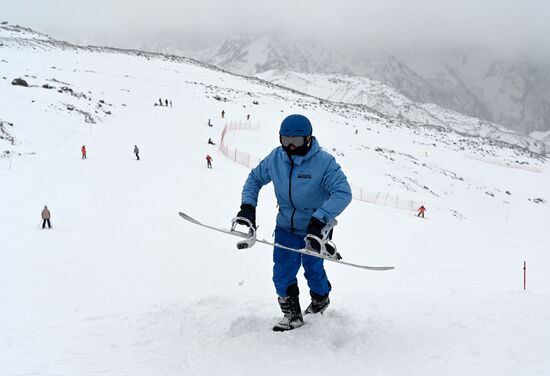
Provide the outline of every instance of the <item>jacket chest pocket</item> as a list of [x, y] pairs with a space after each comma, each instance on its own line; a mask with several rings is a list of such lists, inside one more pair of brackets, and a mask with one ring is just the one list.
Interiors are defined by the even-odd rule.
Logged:
[[293, 180], [293, 195], [296, 199], [295, 205], [305, 209], [310, 209], [318, 207], [318, 203], [323, 194], [320, 179], [315, 177], [316, 176], [306, 171], [298, 171]]

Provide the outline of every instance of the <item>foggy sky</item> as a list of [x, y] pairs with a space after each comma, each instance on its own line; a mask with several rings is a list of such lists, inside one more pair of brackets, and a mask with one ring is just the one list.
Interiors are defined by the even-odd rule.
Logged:
[[376, 44], [387, 48], [469, 45], [485, 45], [505, 50], [525, 49], [550, 51], [550, 0], [359, 0], [262, 0], [150, 0], [1, 0], [0, 5], [0, 20], [29, 27], [47, 33], [56, 38], [78, 43], [118, 45], [122, 47], [134, 47], [145, 40], [156, 43], [160, 46], [167, 45], [190, 48], [204, 48], [236, 32], [263, 33], [283, 32], [305, 36], [323, 41]]

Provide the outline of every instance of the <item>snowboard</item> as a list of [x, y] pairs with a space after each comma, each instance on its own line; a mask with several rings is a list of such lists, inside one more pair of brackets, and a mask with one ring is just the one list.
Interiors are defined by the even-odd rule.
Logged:
[[[274, 247], [315, 257], [324, 259], [336, 263], [365, 270], [380, 271], [393, 270], [394, 266], [371, 266], [353, 263], [335, 259], [333, 258], [324, 256], [312, 250], [306, 248], [298, 249], [292, 248], [262, 239], [255, 239], [255, 242]], [[205, 224], [182, 212], [179, 212], [180, 217], [190, 222], [199, 226], [223, 233], [245, 239], [249, 239], [250, 238], [249, 234], [239, 231], [221, 228]]]

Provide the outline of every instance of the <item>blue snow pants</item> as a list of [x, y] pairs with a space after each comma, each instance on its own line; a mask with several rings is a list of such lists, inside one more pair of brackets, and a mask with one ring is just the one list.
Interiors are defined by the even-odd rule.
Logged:
[[[273, 262], [274, 260], [273, 273], [273, 280], [277, 294], [281, 297], [287, 297], [287, 288], [292, 285], [297, 285], [297, 273], [302, 265], [304, 269], [304, 275], [311, 291], [319, 295], [326, 295], [331, 289], [323, 264], [324, 260], [321, 258], [302, 254], [274, 247]], [[290, 233], [280, 227], [276, 227], [275, 232], [275, 243], [294, 248], [301, 248], [305, 247], [304, 237]]]

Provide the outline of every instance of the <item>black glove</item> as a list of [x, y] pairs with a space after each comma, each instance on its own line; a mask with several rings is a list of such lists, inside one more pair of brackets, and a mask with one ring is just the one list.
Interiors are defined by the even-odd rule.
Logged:
[[[248, 219], [252, 224], [255, 229], [256, 227], [256, 208], [253, 206], [249, 204], [243, 204], [240, 206], [240, 210], [237, 214], [237, 217], [242, 217]], [[237, 220], [237, 223], [241, 225], [248, 225], [248, 223], [244, 221], [240, 220], [241, 221]]]
[[[307, 228], [307, 234], [309, 235], [313, 235], [321, 239], [322, 239], [322, 236], [321, 231], [326, 225], [326, 224], [315, 217], [311, 217], [310, 221]], [[320, 252], [321, 246], [320, 248], [320, 244], [317, 240], [313, 239], [309, 239], [310, 246], [314, 250], [318, 252]]]
[[[311, 217], [310, 221], [307, 228], [307, 234], [316, 236], [322, 240], [322, 235], [321, 230], [327, 225], [315, 217]], [[341, 257], [340, 254], [335, 252], [337, 251], [335, 249], [329, 242], [325, 243], [325, 248], [328, 253], [333, 256], [336, 253], [336, 259], [340, 261]], [[319, 253], [320, 253], [321, 249], [320, 243], [317, 240], [309, 238], [309, 243], [312, 249]], [[328, 236], [330, 240], [332, 237], [332, 229]]]

